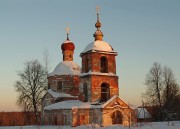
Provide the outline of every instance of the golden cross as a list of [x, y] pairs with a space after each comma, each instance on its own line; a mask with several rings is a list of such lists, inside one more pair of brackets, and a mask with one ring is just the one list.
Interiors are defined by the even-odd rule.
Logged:
[[66, 29], [66, 33], [69, 34], [70, 29], [67, 25]]
[[98, 6], [96, 6], [96, 10], [98, 14], [99, 13], [100, 7]]

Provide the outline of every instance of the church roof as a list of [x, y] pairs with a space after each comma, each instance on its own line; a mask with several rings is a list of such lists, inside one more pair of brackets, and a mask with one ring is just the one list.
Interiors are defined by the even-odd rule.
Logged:
[[96, 51], [103, 52], [112, 53], [116, 53], [117, 54], [116, 50], [115, 52], [114, 50], [109, 43], [108, 43], [104, 41], [97, 40], [91, 43], [86, 46], [82, 53], [85, 53], [91, 51], [95, 52]]
[[91, 106], [89, 102], [87, 102], [85, 103], [78, 100], [68, 100], [60, 102], [53, 104], [49, 105], [44, 108], [46, 110], [61, 109], [66, 109], [81, 108], [90, 108], [90, 106]]
[[[98, 104], [89, 102], [84, 102], [77, 100], [69, 100], [63, 101], [53, 104], [49, 105], [44, 108], [46, 110], [61, 109], [72, 109], [76, 108], [83, 109], [91, 109], [104, 108], [111, 102], [115, 99], [117, 98], [121, 99], [116, 95], [112, 97], [109, 99], [109, 100], [102, 104], [103, 103], [96, 103]], [[126, 107], [121, 107], [124, 108], [128, 108]]]
[[75, 98], [77, 96], [73, 96], [69, 94], [56, 92], [51, 90], [50, 88], [48, 91], [48, 93], [54, 97], [56, 99], [57, 98], [64, 97], [71, 98]]
[[80, 66], [73, 61], [64, 61], [60, 62], [55, 68], [54, 71], [49, 74], [48, 76], [63, 75], [80, 75], [81, 69], [80, 71]]

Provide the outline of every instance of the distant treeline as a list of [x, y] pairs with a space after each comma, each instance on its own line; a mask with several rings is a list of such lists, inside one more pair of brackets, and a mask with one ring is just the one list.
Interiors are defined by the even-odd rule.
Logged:
[[[36, 118], [34, 112], [0, 112], [0, 126], [17, 126], [32, 125], [36, 125], [39, 123], [36, 123]], [[40, 116], [40, 113], [39, 114]]]

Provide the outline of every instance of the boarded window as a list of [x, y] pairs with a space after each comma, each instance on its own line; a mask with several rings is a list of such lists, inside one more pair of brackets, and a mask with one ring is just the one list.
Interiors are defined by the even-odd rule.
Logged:
[[107, 73], [108, 71], [108, 61], [106, 57], [101, 57], [101, 69], [100, 69], [102, 73]]
[[63, 124], [64, 125], [68, 125], [67, 114], [63, 114], [63, 120], [62, 118]]
[[48, 89], [50, 89], [50, 83], [48, 83]]
[[88, 93], [87, 84], [85, 83], [83, 87], [84, 100], [84, 102], [87, 102], [88, 100]]
[[110, 89], [108, 84], [107, 83], [103, 83], [101, 86], [101, 102], [106, 102], [110, 97]]
[[54, 125], [57, 125], [57, 116], [54, 116]]
[[85, 73], [89, 72], [89, 59], [86, 58], [85, 61]]
[[58, 81], [57, 89], [58, 91], [62, 91], [62, 82], [60, 81]]
[[63, 61], [65, 61], [65, 55], [63, 55]]

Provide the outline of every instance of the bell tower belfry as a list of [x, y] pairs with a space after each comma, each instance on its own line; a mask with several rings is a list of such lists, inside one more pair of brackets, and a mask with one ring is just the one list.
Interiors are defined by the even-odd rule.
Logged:
[[104, 41], [103, 40], [103, 34], [101, 30], [100, 29], [102, 25], [100, 21], [99, 14], [99, 8], [97, 8], [97, 21], [95, 24], [96, 30], [93, 36], [94, 36], [95, 41], [87, 45], [87, 46], [84, 50], [80, 55], [82, 59], [82, 72], [80, 76], [81, 76], [80, 95], [80, 99], [85, 102], [89, 101], [93, 103], [96, 102], [104, 103], [105, 102], [115, 95], [119, 95], [118, 82], [118, 77], [116, 74], [116, 61], [115, 57], [117, 56], [117, 52], [111, 47], [111, 45]]

